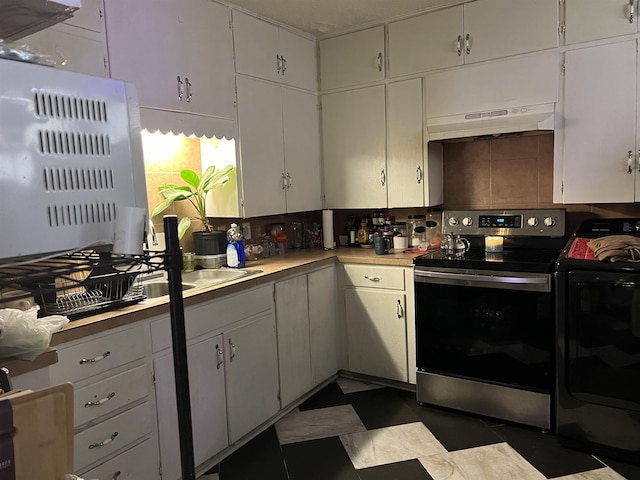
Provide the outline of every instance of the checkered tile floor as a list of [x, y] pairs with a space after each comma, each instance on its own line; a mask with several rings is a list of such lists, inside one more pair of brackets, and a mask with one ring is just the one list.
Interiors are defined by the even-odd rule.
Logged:
[[263, 433], [224, 460], [203, 478], [209, 480], [520, 480], [640, 480], [640, 467], [589, 455], [560, 446], [553, 435], [542, 433], [537, 430], [442, 409], [418, 406], [413, 393], [376, 386], [341, 378], [326, 387]]

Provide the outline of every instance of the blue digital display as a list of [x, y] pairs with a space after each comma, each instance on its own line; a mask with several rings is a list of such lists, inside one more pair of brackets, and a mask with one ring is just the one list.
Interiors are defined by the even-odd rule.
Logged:
[[507, 215], [503, 216], [489, 215], [479, 215], [479, 226], [487, 228], [522, 228], [522, 219], [521, 215]]

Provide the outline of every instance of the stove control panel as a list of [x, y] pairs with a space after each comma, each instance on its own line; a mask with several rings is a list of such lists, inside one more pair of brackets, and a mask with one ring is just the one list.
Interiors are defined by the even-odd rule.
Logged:
[[520, 210], [510, 209], [508, 210], [444, 210], [443, 215], [443, 234], [451, 233], [471, 235], [490, 235], [540, 237], [563, 237], [565, 233], [565, 209], [526, 209]]

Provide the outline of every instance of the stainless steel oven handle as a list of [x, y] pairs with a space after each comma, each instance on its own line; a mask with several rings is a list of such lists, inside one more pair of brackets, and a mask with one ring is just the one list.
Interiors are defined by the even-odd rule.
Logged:
[[504, 276], [475, 274], [455, 273], [434, 271], [416, 270], [414, 272], [416, 282], [421, 282], [428, 283], [428, 279], [450, 280], [452, 284], [479, 285], [486, 286], [486, 284], [510, 284], [517, 288], [517, 285], [523, 285], [548, 286], [550, 280], [546, 276], [536, 277], [528, 277]]

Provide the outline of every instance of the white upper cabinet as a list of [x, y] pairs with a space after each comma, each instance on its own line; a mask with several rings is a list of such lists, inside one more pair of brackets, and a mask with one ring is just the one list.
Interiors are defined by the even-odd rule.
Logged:
[[626, 42], [566, 51], [563, 101], [560, 106], [564, 125], [562, 136], [556, 138], [555, 203], [599, 203], [634, 202], [640, 195], [637, 182], [640, 178], [639, 165], [637, 161], [638, 150], [637, 125], [637, 61], [636, 40]]
[[109, 77], [109, 66], [107, 48], [105, 36], [105, 25], [102, 0], [83, 0], [81, 9], [75, 12], [74, 16], [64, 22], [40, 31], [36, 33], [20, 39], [20, 43], [25, 44], [39, 52], [46, 54], [56, 63], [56, 68], [75, 72], [104, 77]]
[[236, 72], [314, 91], [317, 90], [317, 74], [315, 41], [287, 31], [281, 28], [241, 12], [233, 10], [233, 23], [235, 50], [235, 64]]
[[443, 186], [441, 145], [434, 144], [426, 151], [426, 145], [423, 139], [423, 89], [421, 77], [389, 84], [387, 88], [387, 153], [388, 179], [388, 208], [396, 208], [439, 205], [443, 202]]
[[458, 6], [391, 23], [389, 27], [389, 74], [393, 77], [504, 57], [548, 49], [557, 48], [558, 6], [556, 0], [479, 0]]
[[365, 30], [320, 41], [320, 61], [321, 79], [320, 86], [323, 91], [347, 86], [351, 86], [380, 80], [384, 79], [384, 26], [379, 26]]
[[321, 170], [319, 116], [316, 94], [307, 93], [257, 80], [238, 76], [237, 80], [238, 98], [238, 113], [244, 213], [244, 217], [280, 214], [290, 212], [316, 210], [322, 208], [320, 174]]
[[130, 82], [136, 85], [141, 106], [145, 107], [235, 119], [232, 38], [229, 8], [208, 0], [140, 0], [133, 2], [122, 0], [110, 0], [106, 3], [107, 33], [112, 77]]
[[607, 1], [597, 0], [565, 0], [565, 41], [566, 45], [629, 34], [638, 33], [637, 0], [611, 0]]
[[327, 208], [387, 208], [387, 182], [385, 142], [385, 85], [380, 85], [324, 95], [322, 99], [322, 120], [324, 159], [325, 192]]

